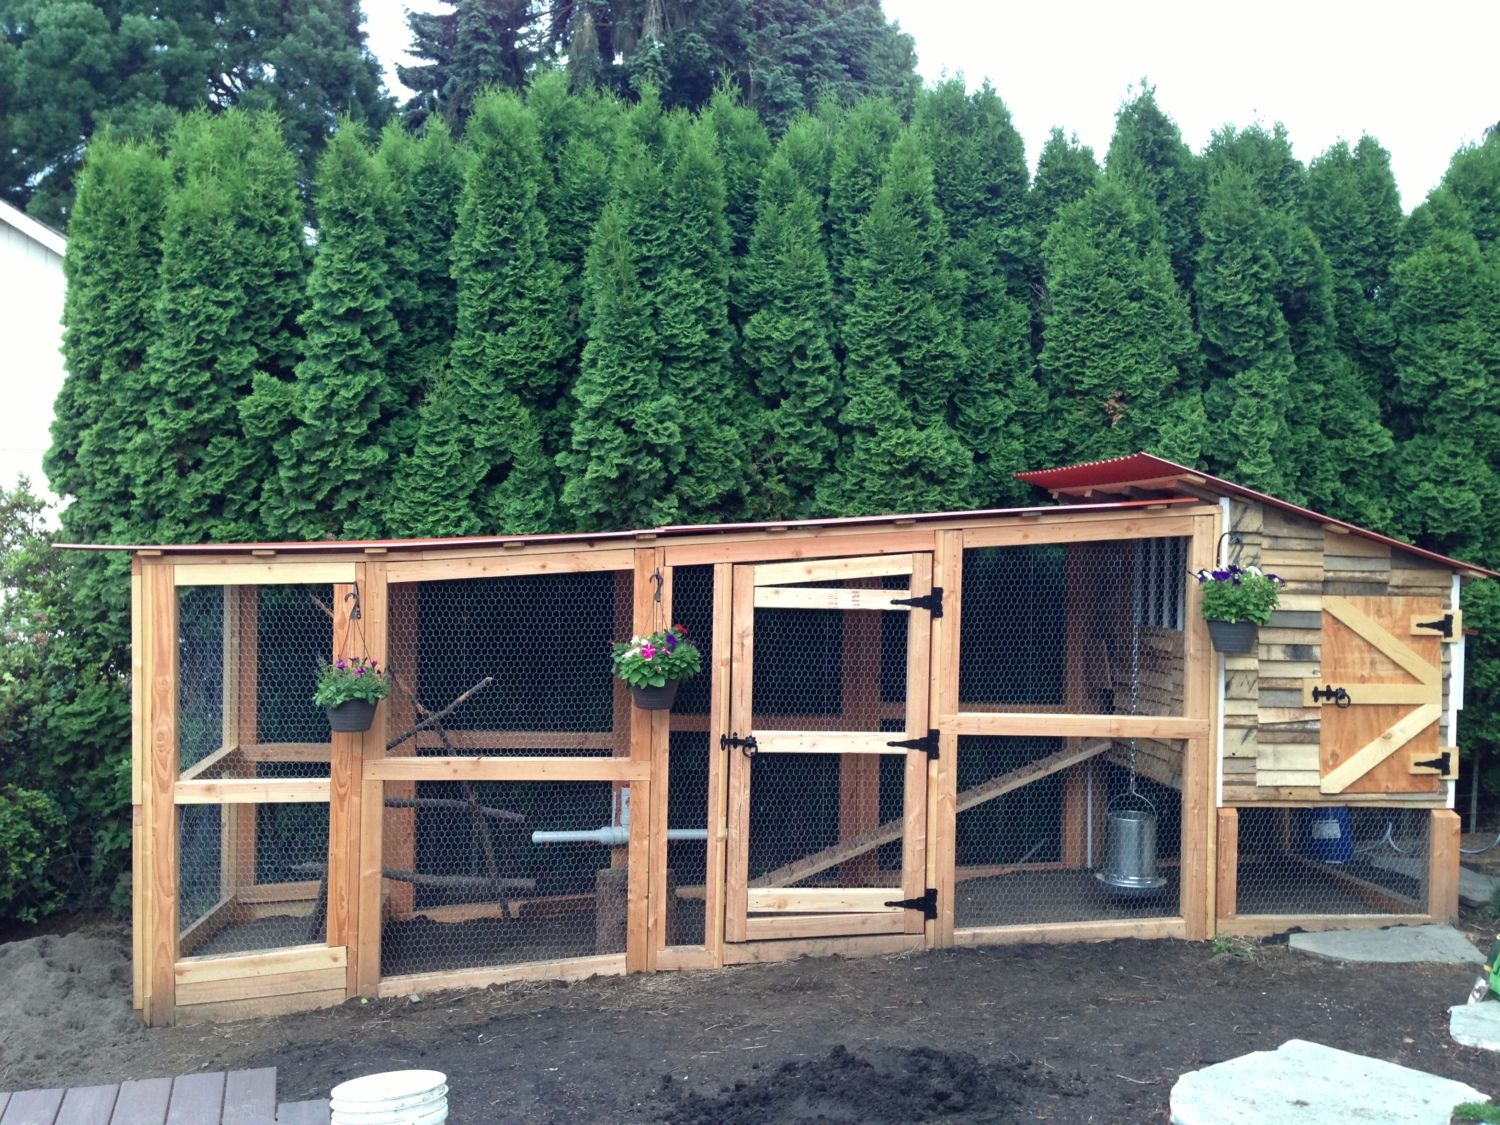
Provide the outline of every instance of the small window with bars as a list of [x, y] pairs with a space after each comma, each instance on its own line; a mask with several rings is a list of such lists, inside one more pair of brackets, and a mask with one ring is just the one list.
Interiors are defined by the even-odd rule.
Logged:
[[1136, 563], [1140, 576], [1136, 591], [1139, 619], [1144, 627], [1177, 630], [1184, 628], [1188, 540], [1184, 538], [1139, 539], [1136, 544]]

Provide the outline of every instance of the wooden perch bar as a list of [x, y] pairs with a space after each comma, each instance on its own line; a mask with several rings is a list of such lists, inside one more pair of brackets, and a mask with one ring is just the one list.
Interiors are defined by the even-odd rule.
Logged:
[[388, 797], [384, 803], [387, 808], [443, 808], [468, 811], [474, 814], [496, 820], [521, 824], [526, 822], [526, 817], [522, 814], [481, 805], [475, 806], [466, 800], [416, 797], [412, 798]]
[[[493, 684], [493, 677], [487, 676], [461, 694], [439, 711], [427, 714], [406, 731], [386, 743], [386, 750], [390, 751], [417, 734], [438, 724], [445, 718], [475, 696]], [[425, 710], [421, 705], [417, 703], [418, 710]], [[392, 679], [394, 685], [395, 679], [393, 674]]]
[[449, 889], [480, 890], [535, 891], [536, 880], [528, 878], [497, 878], [486, 876], [428, 874], [387, 868], [381, 872], [384, 878], [420, 886]]
[[[753, 888], [787, 886], [903, 837], [905, 818], [889, 821], [866, 833], [813, 854], [750, 880], [748, 885]], [[955, 807], [960, 811], [985, 803], [1105, 751], [1112, 744], [1105, 740], [1098, 740], [1049, 755], [959, 793]]]

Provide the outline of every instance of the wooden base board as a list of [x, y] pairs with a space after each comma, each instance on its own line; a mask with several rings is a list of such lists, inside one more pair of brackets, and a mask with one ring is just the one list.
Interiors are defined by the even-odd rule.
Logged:
[[879, 956], [923, 948], [924, 939], [922, 934], [887, 934], [863, 937], [821, 938], [725, 943], [723, 958], [725, 965], [772, 963], [807, 956], [839, 956], [852, 957]]
[[626, 959], [624, 953], [593, 956], [458, 971], [415, 974], [382, 978], [376, 996], [383, 998], [435, 991], [476, 989], [522, 981], [578, 981], [594, 976], [625, 975]]
[[1295, 929], [1311, 932], [1346, 929], [1365, 929], [1382, 928], [1398, 925], [1426, 925], [1434, 921], [1429, 915], [1387, 914], [1358, 915], [1337, 914], [1331, 915], [1242, 915], [1218, 921], [1217, 932], [1221, 936], [1262, 937], [1276, 935]]
[[967, 928], [954, 930], [954, 944], [959, 947], [998, 944], [1093, 942], [1130, 938], [1145, 939], [1168, 938], [1184, 938], [1186, 934], [1185, 920], [1179, 916], [1135, 921], [1105, 921]]

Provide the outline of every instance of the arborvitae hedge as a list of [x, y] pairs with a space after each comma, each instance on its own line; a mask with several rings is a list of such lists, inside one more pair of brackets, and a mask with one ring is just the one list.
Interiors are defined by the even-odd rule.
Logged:
[[[562, 75], [480, 99], [459, 143], [434, 121], [418, 139], [387, 131], [373, 157], [358, 136], [339, 137], [313, 197], [316, 238], [307, 231], [295, 160], [273, 119], [236, 112], [185, 118], [160, 152], [100, 141], [89, 156], [70, 245], [66, 383], [49, 466], [80, 538], [251, 539], [271, 532], [423, 535], [640, 526], [668, 521], [827, 515], [1000, 504], [1025, 497], [1009, 477], [1016, 468], [1150, 449], [1493, 566], [1500, 557], [1500, 135], [1460, 152], [1430, 200], [1402, 220], [1385, 152], [1369, 137], [1301, 167], [1281, 131], [1224, 129], [1203, 156], [1190, 151], [1149, 90], [1122, 109], [1104, 173], [1088, 150], [1054, 133], [1031, 183], [1001, 99], [948, 83], [922, 95], [912, 123], [885, 101], [799, 113], [778, 133], [721, 94], [698, 116], [664, 109], [650, 89], [630, 108], [607, 95], [570, 93]], [[50, 737], [74, 737], [97, 798], [126, 738], [119, 674], [80, 680], [75, 662], [51, 707]], [[1500, 758], [1500, 599], [1480, 583], [1470, 593], [1475, 639], [1460, 745]], [[127, 668], [121, 575], [103, 564], [48, 587], [67, 590], [77, 634]]]

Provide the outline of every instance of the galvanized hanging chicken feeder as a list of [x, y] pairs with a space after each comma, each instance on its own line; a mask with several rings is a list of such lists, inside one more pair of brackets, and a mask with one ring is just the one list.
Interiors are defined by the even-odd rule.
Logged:
[[1136, 789], [1133, 773], [1128, 790], [1110, 801], [1106, 811], [1105, 845], [1102, 867], [1095, 875], [1098, 880], [1113, 891], [1131, 897], [1148, 897], [1161, 891], [1168, 880], [1157, 871], [1157, 810], [1150, 800]]

